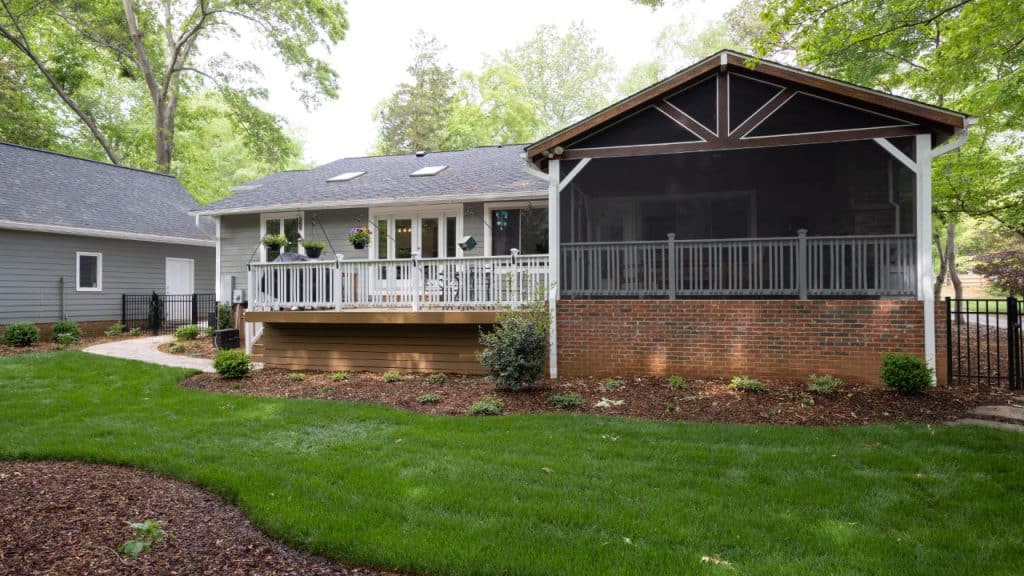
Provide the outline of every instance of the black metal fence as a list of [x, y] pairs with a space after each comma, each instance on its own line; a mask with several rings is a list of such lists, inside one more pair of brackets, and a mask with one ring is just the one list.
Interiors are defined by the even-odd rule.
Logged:
[[1022, 338], [1021, 319], [1024, 315], [1024, 301], [1010, 297], [1005, 299], [960, 299], [946, 298], [947, 368], [952, 381], [1003, 386], [1014, 391], [1024, 388], [1024, 342]]
[[127, 331], [136, 328], [154, 335], [173, 333], [180, 326], [194, 324], [205, 326], [211, 313], [216, 313], [216, 298], [214, 293], [200, 293], [173, 295], [153, 293], [149, 294], [123, 294], [121, 322]]

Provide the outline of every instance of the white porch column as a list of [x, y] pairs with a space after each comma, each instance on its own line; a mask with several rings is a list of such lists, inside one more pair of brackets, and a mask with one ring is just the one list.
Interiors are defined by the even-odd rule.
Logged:
[[931, 162], [933, 157], [930, 134], [920, 134], [915, 137], [916, 185], [916, 222], [917, 272], [918, 300], [924, 303], [924, 326], [925, 358], [930, 369], [936, 370], [936, 350], [934, 284], [934, 274], [931, 244], [932, 234], [932, 214]]
[[553, 380], [558, 377], [557, 313], [557, 303], [559, 295], [560, 246], [559, 213], [560, 161], [556, 159], [550, 159], [548, 166], [549, 188], [548, 208], [549, 216], [549, 281], [548, 304], [550, 317], [549, 334], [549, 366], [550, 376]]

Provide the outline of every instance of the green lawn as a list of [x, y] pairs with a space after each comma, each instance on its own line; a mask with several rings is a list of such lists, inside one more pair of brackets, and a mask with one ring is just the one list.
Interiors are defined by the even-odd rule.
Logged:
[[[199, 483], [241, 506], [262, 528], [292, 544], [352, 562], [439, 574], [922, 574], [1024, 574], [1024, 436], [976, 428], [935, 428], [916, 425], [834, 429], [662, 423], [566, 415], [483, 418], [425, 416], [379, 407], [322, 401], [249, 398], [178, 389], [174, 383], [188, 372], [70, 352], [0, 359], [0, 459], [77, 459], [130, 464]], [[701, 563], [702, 555], [731, 561], [731, 567]]]

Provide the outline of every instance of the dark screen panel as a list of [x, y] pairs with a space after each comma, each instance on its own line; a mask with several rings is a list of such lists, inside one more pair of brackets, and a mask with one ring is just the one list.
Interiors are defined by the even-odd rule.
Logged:
[[730, 131], [734, 130], [772, 98], [781, 91], [781, 88], [742, 76], [735, 74], [729, 74], [729, 127]]
[[753, 130], [748, 136], [763, 136], [856, 129], [898, 125], [900, 121], [859, 109], [822, 99], [802, 93], [798, 93], [779, 109]]
[[609, 127], [582, 138], [570, 146], [574, 148], [587, 148], [700, 141], [697, 137], [660, 111], [649, 107]]
[[711, 131], [716, 131], [717, 119], [716, 106], [717, 94], [715, 76], [713, 75], [708, 78], [697, 83], [665, 99], [674, 106], [702, 124]]

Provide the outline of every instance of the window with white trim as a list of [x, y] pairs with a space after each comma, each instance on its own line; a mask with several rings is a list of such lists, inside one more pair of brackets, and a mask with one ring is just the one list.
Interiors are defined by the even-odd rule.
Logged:
[[76, 291], [102, 291], [102, 253], [86, 252], [76, 252]]

